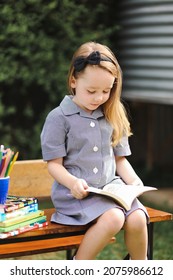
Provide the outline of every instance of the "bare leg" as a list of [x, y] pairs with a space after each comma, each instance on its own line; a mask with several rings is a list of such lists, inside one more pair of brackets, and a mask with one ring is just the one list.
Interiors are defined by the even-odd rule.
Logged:
[[138, 209], [129, 215], [124, 226], [125, 236], [125, 242], [129, 253], [132, 260], [143, 260], [147, 259], [147, 252], [148, 236], [147, 231], [146, 218], [145, 214], [142, 210]]
[[117, 208], [114, 208], [109, 210], [102, 215], [98, 218], [96, 223], [91, 226], [86, 233], [79, 248], [75, 257], [76, 260], [88, 260], [95, 259], [96, 255], [107, 245], [111, 237], [112, 237], [120, 231], [124, 223], [125, 219], [125, 217], [123, 211]]

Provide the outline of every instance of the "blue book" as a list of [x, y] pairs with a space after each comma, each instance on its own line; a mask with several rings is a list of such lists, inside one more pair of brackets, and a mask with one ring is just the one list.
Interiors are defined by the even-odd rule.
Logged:
[[5, 220], [20, 216], [23, 216], [29, 213], [34, 212], [38, 210], [38, 203], [34, 203], [36, 204], [31, 204], [27, 206], [25, 206], [22, 208], [16, 209], [18, 210], [13, 210], [12, 212], [4, 213], [0, 213], [0, 222], [5, 221]]

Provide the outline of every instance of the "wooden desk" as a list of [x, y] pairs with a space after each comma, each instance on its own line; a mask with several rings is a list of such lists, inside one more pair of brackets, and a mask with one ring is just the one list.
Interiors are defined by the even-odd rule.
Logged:
[[153, 259], [153, 249], [154, 231], [154, 224], [155, 222], [170, 221], [173, 219], [173, 215], [170, 213], [158, 210], [152, 208], [146, 207], [150, 218], [150, 223], [148, 225], [148, 259], [151, 260]]
[[[76, 247], [80, 244], [84, 234], [87, 229], [89, 228], [90, 224], [83, 226], [67, 226], [49, 222], [48, 226], [35, 230], [24, 233], [20, 235], [1, 240], [0, 241], [0, 259], [28, 255], [44, 253], [63, 250], [67, 250], [67, 259], [71, 259], [71, 250]], [[172, 219], [172, 214], [162, 211], [150, 208], [147, 208], [150, 218], [150, 223], [148, 226], [149, 239], [148, 254], [148, 259], [153, 259], [153, 231], [154, 223], [157, 222], [167, 221]], [[54, 212], [54, 209], [45, 209], [45, 215], [47, 216], [47, 220], [50, 221], [51, 214]], [[109, 242], [114, 242], [116, 238], [112, 238]]]

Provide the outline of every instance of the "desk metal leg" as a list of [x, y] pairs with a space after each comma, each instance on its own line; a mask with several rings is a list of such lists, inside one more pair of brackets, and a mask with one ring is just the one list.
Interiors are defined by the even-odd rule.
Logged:
[[72, 260], [73, 256], [73, 250], [72, 249], [68, 249], [67, 251], [66, 249], [66, 259], [68, 260]]
[[150, 223], [149, 225], [148, 223], [148, 250], [147, 254], [148, 256], [148, 260], [152, 260], [153, 258], [153, 239], [154, 227], [154, 223]]
[[76, 255], [78, 248], [74, 248], [76, 249], [70, 249], [66, 250], [66, 259], [69, 260], [73, 260], [73, 257]]

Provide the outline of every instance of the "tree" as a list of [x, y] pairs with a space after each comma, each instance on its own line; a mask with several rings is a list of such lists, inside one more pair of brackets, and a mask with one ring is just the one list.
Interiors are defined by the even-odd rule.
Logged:
[[112, 24], [113, 18], [108, 17], [114, 1], [99, 1], [85, 0], [81, 1], [73, 0], [66, 0], [62, 1], [54, 0], [50, 1], [38, 0], [21, 0], [15, 1], [11, 0], [1, 1], [0, 8], [0, 63], [1, 67], [0, 76], [0, 118], [1, 144], [12, 147], [20, 152], [20, 159], [41, 158], [40, 139], [40, 134], [45, 117], [50, 110], [58, 105], [67, 92], [66, 83], [68, 68], [74, 50], [83, 42], [92, 40], [111, 45], [109, 40], [116, 30], [116, 26]]

